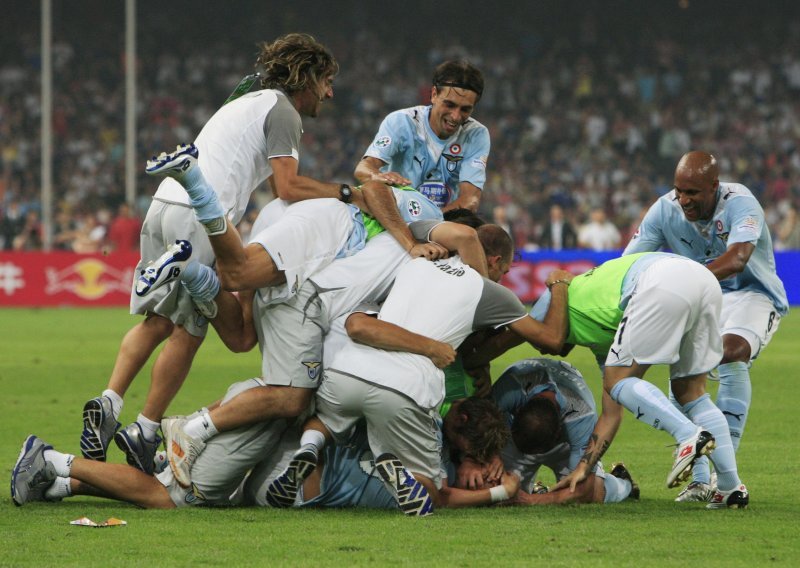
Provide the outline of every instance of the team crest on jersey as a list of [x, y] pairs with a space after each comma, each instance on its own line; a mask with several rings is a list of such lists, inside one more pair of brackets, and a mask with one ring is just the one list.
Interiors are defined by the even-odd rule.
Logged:
[[318, 378], [321, 367], [321, 362], [317, 361], [303, 361], [302, 364], [307, 367], [308, 375], [311, 380], [315, 380]]
[[383, 136], [375, 140], [374, 145], [379, 148], [385, 148], [389, 146], [391, 144], [392, 140], [390, 136]]
[[452, 144], [449, 150], [451, 155], [457, 155], [461, 153], [462, 149], [462, 147], [458, 144]]
[[411, 217], [416, 217], [420, 215], [421, 211], [421, 206], [420, 202], [414, 199], [410, 199], [407, 204], [407, 208], [408, 212]]
[[[446, 167], [449, 173], [455, 172], [458, 167], [459, 163], [463, 160], [463, 156], [459, 156], [450, 154], [443, 153], [442, 156], [447, 160]], [[452, 146], [456, 146], [460, 152], [460, 146], [456, 145]]]

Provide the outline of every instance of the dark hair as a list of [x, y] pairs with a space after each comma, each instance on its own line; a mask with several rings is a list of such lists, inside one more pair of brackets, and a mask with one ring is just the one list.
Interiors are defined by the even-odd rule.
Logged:
[[434, 71], [432, 84], [438, 90], [442, 87], [451, 87], [469, 90], [475, 92], [477, 95], [476, 103], [481, 98], [484, 87], [484, 80], [482, 72], [475, 66], [464, 60], [452, 60], [439, 64]]
[[260, 46], [260, 52], [256, 61], [256, 69], [262, 74], [261, 83], [262, 88], [282, 88], [288, 95], [302, 91], [308, 87], [319, 85], [327, 76], [338, 74], [339, 66], [331, 52], [323, 45], [307, 34], [292, 33], [280, 37], [271, 43], [264, 42]]
[[514, 250], [513, 242], [509, 234], [499, 226], [494, 224], [484, 224], [477, 229], [479, 239], [484, 249], [486, 256], [499, 256], [503, 259], [509, 259], [513, 258]]
[[557, 406], [553, 401], [541, 396], [534, 396], [515, 413], [513, 424], [511, 428], [511, 437], [518, 450], [525, 454], [542, 454], [550, 450], [558, 443], [561, 430], [561, 422]]
[[473, 396], [463, 400], [459, 406], [454, 411], [465, 416], [466, 420], [454, 428], [456, 434], [462, 436], [468, 444], [468, 455], [477, 461], [483, 463], [488, 461], [502, 450], [509, 440], [510, 432], [503, 414], [492, 400]]
[[486, 224], [486, 221], [484, 220], [471, 210], [466, 208], [455, 208], [444, 212], [443, 215], [444, 220], [469, 226], [475, 229]]

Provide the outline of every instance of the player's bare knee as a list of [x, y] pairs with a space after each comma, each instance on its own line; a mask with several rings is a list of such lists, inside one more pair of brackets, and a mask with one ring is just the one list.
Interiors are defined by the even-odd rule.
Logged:
[[751, 355], [751, 348], [749, 342], [744, 338], [738, 335], [732, 334], [727, 334], [723, 336], [723, 357], [720, 364], [735, 362], [749, 362]]

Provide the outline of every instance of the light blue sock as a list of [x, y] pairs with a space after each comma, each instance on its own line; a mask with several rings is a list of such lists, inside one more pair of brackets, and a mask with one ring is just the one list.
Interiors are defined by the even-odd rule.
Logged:
[[734, 450], [737, 451], [740, 443], [751, 402], [751, 385], [749, 371], [749, 364], [744, 362], [731, 362], [719, 366], [719, 387], [716, 404], [727, 420]]
[[614, 503], [621, 502], [629, 496], [632, 488], [630, 481], [616, 477], [607, 472], [605, 473], [604, 484], [605, 492], [604, 503]]
[[202, 264], [195, 260], [191, 260], [186, 266], [180, 276], [181, 283], [193, 298], [205, 302], [214, 300], [220, 289], [220, 282], [218, 277], [214, 270], [210, 267]]
[[697, 429], [695, 425], [672, 405], [662, 391], [647, 381], [634, 377], [629, 377], [618, 382], [610, 392], [611, 398], [632, 412], [637, 419], [658, 429], [666, 431], [678, 441], [682, 441], [694, 435]]
[[182, 184], [190, 198], [190, 202], [195, 211], [196, 216], [201, 223], [205, 223], [217, 219], [224, 217], [224, 212], [220, 203], [217, 195], [205, 178], [198, 164], [181, 174], [171, 176], [177, 181]]
[[[692, 470], [692, 482], [704, 483], [709, 486], [711, 479], [710, 462], [706, 456], [702, 456], [695, 460]], [[683, 408], [676, 400], [670, 387], [669, 396], [669, 400], [679, 411], [683, 413]]]
[[718, 488], [722, 491], [729, 491], [741, 483], [738, 475], [735, 454], [731, 440], [727, 422], [721, 411], [711, 400], [707, 393], [695, 400], [683, 405], [684, 413], [697, 425], [711, 433], [715, 437], [716, 447], [711, 454], [711, 458], [718, 476]]

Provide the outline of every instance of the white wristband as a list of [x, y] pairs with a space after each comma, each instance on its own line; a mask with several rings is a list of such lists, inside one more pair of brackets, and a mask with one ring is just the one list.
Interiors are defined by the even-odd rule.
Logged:
[[492, 504], [508, 500], [509, 496], [505, 486], [499, 485], [489, 489]]

